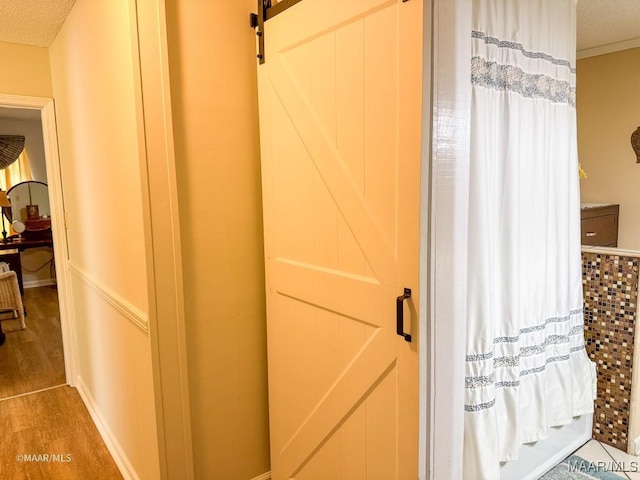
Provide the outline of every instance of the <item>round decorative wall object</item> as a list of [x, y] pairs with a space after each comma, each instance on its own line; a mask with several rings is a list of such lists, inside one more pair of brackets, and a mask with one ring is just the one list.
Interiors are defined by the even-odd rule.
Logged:
[[636, 154], [637, 158], [637, 163], [640, 163], [640, 126], [632, 133], [631, 138], [631, 144]]

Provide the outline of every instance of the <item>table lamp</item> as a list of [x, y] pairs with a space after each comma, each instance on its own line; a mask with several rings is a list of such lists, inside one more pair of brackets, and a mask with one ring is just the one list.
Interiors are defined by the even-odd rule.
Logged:
[[5, 191], [0, 190], [0, 214], [2, 217], [2, 228], [3, 242], [6, 242], [7, 234], [5, 225], [5, 221], [4, 208], [12, 206], [7, 195]]

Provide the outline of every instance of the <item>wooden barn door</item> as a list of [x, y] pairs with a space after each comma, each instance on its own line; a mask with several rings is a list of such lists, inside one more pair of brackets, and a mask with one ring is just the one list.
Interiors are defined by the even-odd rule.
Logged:
[[[269, 395], [271, 435], [272, 479], [321, 480], [415, 480], [418, 475], [418, 272], [422, 58], [422, 0], [304, 0], [267, 21], [264, 28], [265, 63], [258, 66], [267, 286]], [[404, 332], [412, 335], [412, 342], [397, 334], [398, 299], [408, 287], [414, 294], [399, 306], [404, 316]]]

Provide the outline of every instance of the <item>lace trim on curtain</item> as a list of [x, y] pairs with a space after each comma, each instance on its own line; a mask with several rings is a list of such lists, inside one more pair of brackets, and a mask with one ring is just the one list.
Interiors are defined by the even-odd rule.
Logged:
[[576, 73], [576, 68], [571, 66], [571, 64], [568, 60], [556, 58], [543, 52], [537, 52], [526, 50], [522, 44], [508, 41], [504, 41], [494, 37], [487, 36], [486, 33], [478, 31], [472, 31], [472, 38], [483, 40], [485, 44], [489, 44], [497, 46], [499, 48], [504, 48], [519, 51], [527, 58], [545, 60], [555, 65], [568, 67], [571, 73]]
[[[495, 370], [506, 368], [519, 368], [521, 358], [537, 355], [544, 353], [549, 345], [559, 345], [571, 343], [572, 337], [581, 336], [584, 330], [584, 325], [574, 325], [565, 335], [557, 334], [549, 335], [543, 342], [536, 345], [528, 345], [520, 347], [518, 355], [508, 355], [494, 358], [495, 354], [493, 351], [489, 352], [467, 355], [465, 359], [468, 362], [483, 362], [492, 359], [491, 373], [487, 375], [465, 376], [465, 389], [476, 389], [493, 385], [496, 389], [501, 388], [517, 388], [520, 384], [520, 380], [502, 381], [496, 382]], [[567, 315], [559, 317], [550, 317], [540, 324], [521, 329], [519, 335], [511, 337], [498, 337], [494, 339], [494, 344], [519, 342], [521, 335], [543, 330], [548, 324], [566, 322], [574, 315], [583, 315], [583, 309], [574, 309]], [[518, 372], [518, 377], [520, 378], [545, 371], [548, 364], [566, 361], [570, 360], [571, 354], [583, 351], [585, 347], [583, 343], [569, 348], [569, 354], [553, 356], [546, 359], [543, 365]], [[476, 404], [465, 404], [465, 412], [478, 412], [492, 407], [495, 401]]]
[[[494, 369], [519, 367], [521, 358], [540, 354], [545, 352], [548, 345], [556, 345], [570, 343], [570, 336], [574, 336], [578, 334], [572, 334], [559, 336], [551, 341], [546, 341], [538, 345], [526, 347], [521, 347], [519, 355], [499, 357], [495, 359], [493, 365]], [[487, 375], [481, 375], [479, 376], [469, 376], [465, 377], [465, 388], [475, 388], [479, 386], [485, 386], [489, 384], [484, 382], [491, 376]], [[573, 353], [585, 349], [584, 345], [570, 347], [570, 352]], [[520, 372], [520, 376], [525, 376], [533, 372], [534, 369], [531, 369]]]
[[[488, 376], [476, 377], [478, 382], [470, 381], [469, 378], [465, 379], [465, 384], [466, 388], [479, 388], [489, 386], [493, 384], [495, 388], [514, 388], [520, 385], [520, 380], [498, 382], [494, 384], [495, 377], [495, 373]], [[569, 361], [571, 357], [570, 353], [565, 355], [551, 357], [546, 360], [544, 365], [526, 370], [521, 372], [519, 376], [521, 378], [532, 374], [544, 372], [548, 364]], [[477, 412], [491, 408], [495, 405], [495, 398], [490, 401], [476, 404], [465, 404], [464, 409], [467, 412]], [[584, 346], [571, 348], [571, 353], [578, 351], [583, 350]]]
[[[570, 311], [567, 315], [559, 317], [550, 317], [540, 324], [520, 329], [518, 336], [508, 337], [510, 336], [496, 337], [494, 340], [493, 344], [502, 343], [515, 343], [519, 341], [521, 335], [537, 331], [544, 330], [548, 324], [555, 323], [562, 323], [567, 321], [574, 315], [583, 314], [583, 309], [579, 308]], [[491, 352], [472, 354], [465, 357], [466, 362], [472, 362], [485, 360], [493, 358], [494, 352]], [[575, 326], [570, 330], [569, 335], [574, 335], [583, 332], [585, 326]]]
[[543, 74], [530, 74], [513, 65], [502, 65], [474, 56], [471, 63], [471, 76], [472, 84], [500, 91], [511, 91], [528, 98], [542, 98], [555, 103], [564, 103], [575, 109], [576, 99], [576, 89], [566, 81], [558, 80]]

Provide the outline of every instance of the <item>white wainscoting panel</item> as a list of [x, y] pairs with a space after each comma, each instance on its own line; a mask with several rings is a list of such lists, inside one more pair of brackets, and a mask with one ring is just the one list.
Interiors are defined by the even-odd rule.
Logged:
[[79, 267], [68, 261], [67, 264], [70, 272], [80, 279], [97, 293], [113, 307], [139, 328], [148, 334], [149, 330], [148, 325], [148, 315], [119, 295], [93, 279]]
[[113, 432], [109, 427], [108, 423], [101, 412], [98, 406], [82, 378], [78, 375], [77, 382], [77, 390], [85, 405], [91, 417], [124, 479], [125, 480], [140, 480], [140, 479]]

